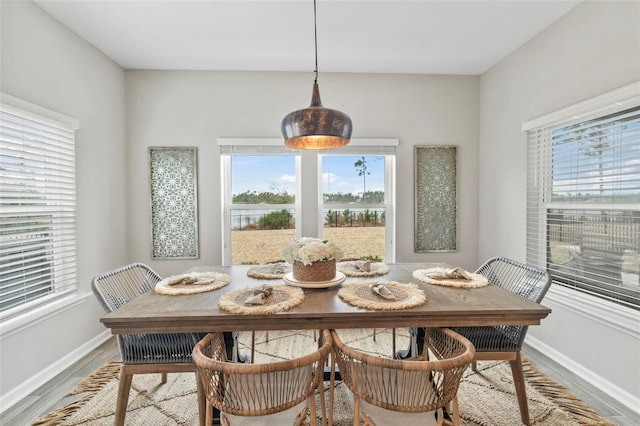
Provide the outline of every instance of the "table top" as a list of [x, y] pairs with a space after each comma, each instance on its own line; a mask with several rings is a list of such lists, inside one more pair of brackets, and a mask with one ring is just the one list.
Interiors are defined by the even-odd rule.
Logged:
[[[484, 325], [536, 325], [552, 311], [548, 308], [493, 285], [480, 288], [464, 289], [425, 284], [413, 278], [412, 271], [443, 265], [424, 263], [405, 263], [401, 264], [387, 264], [390, 270], [388, 274], [380, 277], [354, 278], [350, 277], [343, 283], [335, 287], [316, 289], [304, 289], [304, 301], [290, 310], [273, 314], [241, 314], [224, 311], [219, 306], [220, 297], [229, 292], [259, 285], [263, 283], [282, 284], [283, 280], [259, 280], [247, 276], [248, 265], [199, 267], [189, 270], [195, 272], [213, 271], [226, 273], [231, 276], [231, 283], [222, 289], [198, 294], [173, 296], [150, 292], [139, 297], [119, 309], [104, 316], [101, 320], [114, 334], [133, 333], [199, 332], [224, 331], [281, 330], [340, 328], [362, 328], [479, 326]], [[417, 283], [427, 297], [427, 303], [416, 307], [400, 310], [369, 310], [352, 306], [341, 300], [337, 293], [344, 284], [371, 281], [373, 280]]]

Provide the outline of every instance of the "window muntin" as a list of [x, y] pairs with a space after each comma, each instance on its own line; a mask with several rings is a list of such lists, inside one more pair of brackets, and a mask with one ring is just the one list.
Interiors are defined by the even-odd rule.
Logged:
[[640, 98], [633, 102], [615, 103], [605, 111], [597, 114], [582, 111], [583, 119], [572, 118], [576, 111], [567, 117], [572, 120], [529, 129], [528, 173], [527, 248], [527, 261], [547, 266], [556, 283], [640, 310], [639, 260], [640, 256], [640, 149]]
[[0, 113], [0, 318], [10, 318], [43, 303], [55, 300], [77, 289], [76, 203], [75, 183], [75, 130], [78, 126], [77, 121], [13, 97], [3, 94]]

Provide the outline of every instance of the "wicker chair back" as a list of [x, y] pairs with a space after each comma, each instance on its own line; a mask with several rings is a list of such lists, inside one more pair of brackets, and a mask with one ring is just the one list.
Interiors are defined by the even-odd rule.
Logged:
[[[476, 360], [508, 360], [511, 366], [516, 392], [518, 399], [522, 422], [526, 425], [530, 424], [521, 356], [520, 352], [528, 330], [528, 326], [486, 326], [482, 327], [458, 327], [453, 329], [468, 338], [476, 347], [476, 358], [471, 368], [476, 369]], [[492, 284], [497, 285], [539, 304], [547, 292], [552, 282], [551, 276], [546, 270], [522, 263], [503, 257], [496, 257], [485, 262], [476, 272], [485, 276]]]
[[[207, 402], [207, 425], [213, 406], [221, 411], [221, 422], [226, 420], [225, 414], [244, 417], [268, 416], [284, 412], [309, 400], [311, 424], [316, 425], [315, 410], [315, 390], [323, 391], [322, 383], [324, 372], [324, 367], [331, 352], [332, 346], [331, 334], [327, 331], [323, 331], [323, 343], [317, 350], [298, 358], [268, 363], [250, 364], [234, 363], [227, 360], [225, 344], [222, 333], [209, 333], [193, 349], [193, 360], [199, 372]], [[259, 424], [268, 424], [269, 418], [261, 418]], [[306, 406], [303, 417], [298, 417], [298, 423], [302, 422], [306, 416]], [[285, 424], [283, 418], [278, 418], [275, 424]]]
[[[490, 283], [504, 288], [536, 303], [540, 303], [551, 285], [551, 278], [546, 270], [522, 263], [503, 257], [498, 257], [487, 260], [476, 272], [486, 277]], [[493, 326], [489, 327], [458, 327], [452, 328], [472, 341], [478, 352], [511, 352], [520, 350], [524, 341], [528, 327], [524, 326]]]
[[[397, 360], [363, 352], [347, 345], [340, 339], [339, 330], [332, 330], [335, 357], [342, 379], [354, 395], [354, 416], [360, 417], [360, 410], [375, 421], [377, 415], [380, 419], [395, 418], [398, 414], [383, 414], [373, 407], [378, 407], [398, 413], [423, 413], [436, 411], [448, 405], [456, 396], [462, 374], [474, 358], [475, 350], [470, 341], [449, 329], [429, 328], [425, 337], [425, 354], [429, 353], [429, 359], [425, 356], [408, 360]], [[374, 409], [367, 413], [361, 405], [362, 400]], [[426, 415], [421, 417], [421, 424], [430, 418]], [[405, 424], [405, 419], [401, 416], [396, 420]]]
[[[162, 373], [162, 383], [166, 383], [166, 374], [173, 372], [197, 372], [191, 361], [191, 352], [201, 336], [190, 333], [174, 333], [172, 334], [124, 334], [116, 335], [123, 363], [121, 371], [116, 408], [115, 424], [119, 426], [124, 424], [132, 377], [135, 374]], [[106, 311], [111, 312], [125, 305], [135, 298], [153, 289], [161, 277], [148, 266], [140, 263], [134, 263], [99, 275], [93, 278], [91, 284], [93, 293]], [[204, 399], [199, 385], [198, 394], [201, 423], [204, 423]]]

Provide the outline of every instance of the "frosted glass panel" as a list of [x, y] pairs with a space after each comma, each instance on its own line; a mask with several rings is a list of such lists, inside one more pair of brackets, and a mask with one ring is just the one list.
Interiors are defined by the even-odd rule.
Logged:
[[198, 244], [197, 187], [197, 170], [196, 147], [188, 147], [172, 148], [166, 147], [149, 147], [151, 205], [152, 258], [159, 259], [199, 258]]
[[415, 252], [426, 252], [453, 251], [457, 250], [457, 148], [449, 146], [418, 146], [414, 147], [415, 189]]

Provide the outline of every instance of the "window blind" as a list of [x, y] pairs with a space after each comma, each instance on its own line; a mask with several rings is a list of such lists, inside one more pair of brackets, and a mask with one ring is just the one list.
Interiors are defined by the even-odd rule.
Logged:
[[639, 261], [640, 257], [640, 95], [630, 100], [612, 103], [608, 109], [598, 108], [596, 115], [589, 111], [564, 117], [555, 113], [560, 120], [528, 129], [527, 216], [527, 261], [547, 268], [553, 277], [555, 283], [598, 296], [631, 308], [640, 309]]
[[337, 149], [332, 149], [319, 151], [320, 154], [327, 155], [336, 155], [359, 156], [363, 155], [372, 156], [384, 156], [389, 155], [393, 156], [396, 155], [396, 145], [357, 145], [350, 145]]
[[297, 155], [301, 151], [292, 150], [284, 146], [283, 147], [267, 145], [220, 145], [220, 154], [223, 155]]
[[6, 317], [62, 296], [77, 289], [75, 137], [77, 121], [3, 93], [0, 104], [0, 311], [0, 317]]
[[[243, 154], [256, 155], [283, 155], [294, 154], [299, 155], [302, 150], [293, 150], [285, 146], [281, 139], [273, 138], [220, 138], [217, 142], [220, 148], [221, 155]], [[324, 155], [395, 155], [398, 143], [398, 139], [353, 139], [348, 146], [335, 149], [321, 150], [317, 152]]]

